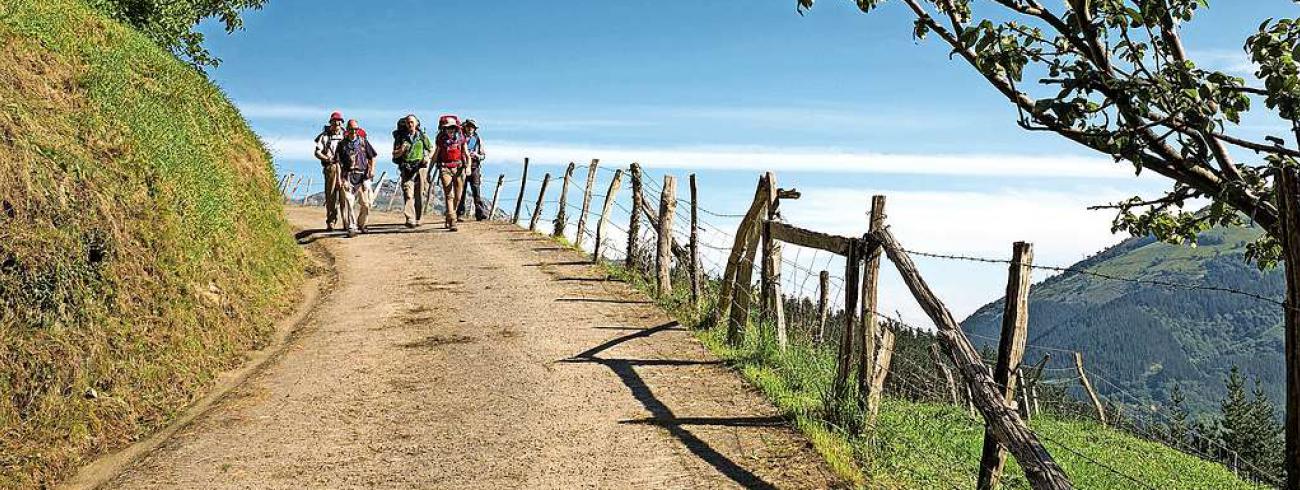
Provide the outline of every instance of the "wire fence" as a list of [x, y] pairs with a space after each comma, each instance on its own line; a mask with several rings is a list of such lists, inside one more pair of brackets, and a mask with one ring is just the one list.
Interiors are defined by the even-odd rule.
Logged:
[[[886, 355], [892, 360], [884, 376], [884, 395], [888, 403], [922, 403], [946, 405], [965, 415], [969, 427], [983, 431], [961, 379], [947, 380], [958, 371], [949, 359], [931, 356], [932, 345], [943, 349], [931, 326], [918, 326], [903, 320], [903, 314], [880, 307], [845, 312], [846, 258], [824, 250], [783, 243], [772, 272], [780, 306], [766, 299], [758, 281], [735, 288], [737, 297], [759, 307], [752, 321], [760, 325], [770, 324], [778, 313], [786, 326], [791, 346], [809, 361], [781, 360], [791, 368], [810, 369], [819, 391], [829, 393], [835, 357], [847, 324], [858, 314], [875, 317], [894, 340], [876, 337], [876, 362]], [[1073, 366], [1074, 349], [1028, 343], [1020, 372], [1019, 403], [1026, 416], [1070, 420], [1095, 420], [1099, 415], [1087, 402], [1082, 382], [1086, 378], [1098, 383], [1100, 396], [1106, 399], [1113, 427], [1206, 460], [1219, 462], [1253, 481], [1277, 485], [1270, 473], [1247, 461], [1212, 435], [1189, 430], [1181, 441], [1171, 441], [1168, 428], [1176, 417], [1169, 407], [1138, 396], [1094, 370]], [[563, 210], [562, 237], [582, 250], [595, 251], [597, 261], [628, 263], [628, 250], [635, 250], [631, 263], [645, 273], [652, 267], [659, 228], [649, 222], [658, 219], [663, 188], [653, 178], [640, 181], [641, 202], [633, 202], [631, 172], [622, 172], [622, 183], [606, 206], [613, 168], [601, 166], [587, 195], [580, 165], [560, 209], [563, 172], [555, 174], [540, 201], [544, 215], [538, 220], [537, 231], [552, 233]], [[704, 288], [713, 290], [726, 273], [729, 264], [755, 279], [762, 276], [761, 254], [733, 257], [736, 221], [746, 214], [709, 210], [686, 198], [677, 198], [668, 233], [678, 248], [688, 249], [693, 236], [697, 244], [698, 273]], [[895, 444], [925, 464], [889, 467], [928, 487], [973, 488], [977, 474], [971, 461], [945, 457], [934, 448], [880, 429], [878, 419], [859, 417], [866, 427], [845, 423], [844, 418], [827, 412], [822, 421], [840, 431], [873, 434], [864, 464], [889, 466], [886, 451]], [[547, 177], [532, 172], [525, 178], [502, 175], [500, 179], [485, 179], [485, 199], [497, 204], [492, 218], [528, 226], [539, 202], [537, 192]], [[1156, 488], [1128, 467], [1112, 463], [1123, 448], [1107, 448], [1111, 455], [1099, 457], [1097, 445], [1083, 445], [1041, 430], [1038, 434], [1055, 455], [1134, 488]], [[1241, 296], [1276, 306], [1283, 302], [1257, 292], [1212, 285], [1184, 283], [1147, 277], [1129, 277], [1082, 268], [1033, 264], [1031, 269], [1162, 288]], [[908, 250], [906, 254], [938, 260], [1011, 265], [1008, 259]], [[316, 203], [311, 196], [293, 192], [295, 177], [289, 174], [279, 184], [287, 202]], [[672, 261], [672, 276], [677, 284], [689, 284], [688, 263]], [[396, 195], [399, 184], [390, 178], [375, 185], [380, 195]], [[1002, 339], [966, 332], [978, 344], [991, 347]], [[630, 237], [627, 225], [636, 216], [640, 224], [636, 237]], [[993, 368], [993, 356], [986, 352], [983, 361]], [[1120, 406], [1130, 407], [1124, 414], [1112, 413]], [[715, 219], [730, 220], [721, 225]]]

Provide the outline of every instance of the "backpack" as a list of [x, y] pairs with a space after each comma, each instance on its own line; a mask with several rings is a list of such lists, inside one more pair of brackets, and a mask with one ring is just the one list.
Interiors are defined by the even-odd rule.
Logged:
[[458, 134], [455, 136], [448, 136], [440, 132], [438, 138], [439, 141], [437, 159], [437, 163], [454, 165], [444, 165], [449, 167], [454, 168], [462, 162], [464, 157], [463, 152], [464, 138]]
[[403, 162], [419, 162], [423, 160], [430, 144], [426, 134], [422, 131], [417, 131], [411, 138], [411, 142], [402, 144], [405, 148], [405, 153], [399, 158]]

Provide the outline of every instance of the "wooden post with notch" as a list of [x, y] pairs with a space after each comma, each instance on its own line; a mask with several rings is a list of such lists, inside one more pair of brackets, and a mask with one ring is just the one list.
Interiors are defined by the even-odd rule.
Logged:
[[598, 264], [600, 260], [605, 230], [609, 213], [621, 184], [622, 170], [617, 168], [609, 185], [597, 224], [593, 246], [593, 253], [592, 264]]
[[675, 214], [676, 196], [676, 178], [671, 175], [664, 175], [663, 185], [660, 196], [659, 218], [657, 227], [656, 258], [657, 293], [662, 297], [672, 293], [671, 278], [672, 255], [671, 251], [672, 239], [672, 225]]
[[1091, 383], [1083, 364], [1083, 358], [1081, 352], [1074, 352], [1075, 366], [1083, 388], [1088, 395], [1091, 402], [1097, 414], [1098, 421], [1104, 426], [1108, 425], [1107, 415], [1104, 406]]
[[1068, 477], [1017, 412], [1006, 405], [1006, 397], [976, 350], [951, 313], [920, 275], [908, 252], [898, 242], [887, 227], [870, 235], [881, 245], [920, 306], [938, 329], [937, 338], [944, 343], [945, 350], [961, 374], [964, 382], [971, 388], [972, 398], [990, 430], [996, 441], [1015, 456], [1029, 484], [1037, 490], [1062, 490], [1072, 488]]
[[520, 189], [513, 214], [512, 221], [515, 225], [519, 223], [520, 215], [525, 196], [530, 161], [529, 157], [525, 157], [523, 170], [520, 182]]
[[[1032, 245], [1026, 242], [1018, 242], [1013, 245], [1013, 255], [1009, 270], [1009, 275], [1004, 302], [1003, 319], [998, 354], [993, 375], [995, 383], [1002, 388], [1000, 394], [1004, 405], [1014, 410], [1017, 377], [1023, 357], [1027, 338], [1028, 316], [1028, 298], [1033, 254]], [[997, 442], [990, 427], [985, 433], [978, 484], [980, 490], [999, 488], [1006, 457], [1005, 449]]]
[[[861, 318], [862, 324], [857, 341], [860, 346], [860, 353], [858, 377], [858, 395], [864, 403], [868, 424], [873, 424], [879, 409], [880, 396], [877, 392], [883, 389], [883, 383], [888, 371], [892, 353], [877, 345], [877, 341], [883, 339], [877, 312], [881, 254], [879, 247], [873, 247], [864, 258], [864, 273], [861, 286], [861, 295], [862, 307]], [[886, 216], [885, 211], [886, 198], [882, 195], [874, 195], [872, 199], [868, 229], [873, 232], [884, 228]], [[893, 339], [891, 331], [888, 338], [892, 345]], [[892, 346], [888, 350], [892, 351]]]
[[817, 324], [816, 341], [820, 343], [825, 341], [825, 337], [826, 323], [828, 319], [830, 304], [829, 299], [830, 275], [828, 271], [822, 270], [819, 274], [819, 292], [817, 310]]
[[1284, 352], [1286, 389], [1285, 394], [1284, 436], [1285, 444], [1283, 464], [1287, 477], [1284, 488], [1288, 490], [1300, 490], [1300, 170], [1292, 166], [1279, 170], [1276, 177], [1276, 191], [1281, 218], [1281, 234], [1279, 238], [1283, 251], [1284, 273], [1286, 280], [1286, 294], [1283, 308], [1284, 324]]
[[593, 158], [587, 170], [586, 181], [584, 189], [584, 195], [580, 214], [578, 218], [577, 229], [575, 236], [575, 246], [581, 249], [583, 238], [587, 231], [586, 226], [588, 214], [589, 214], [593, 188], [597, 173], [599, 160]]
[[544, 197], [551, 178], [550, 173], [546, 173], [544, 176], [535, 205], [529, 226], [530, 231], [537, 232], [537, 227], [544, 205]]
[[[767, 193], [766, 175], [760, 177], [750, 206], [738, 226], [721, 281], [720, 292], [713, 319], [714, 323], [728, 322], [728, 341], [732, 346], [739, 343], [743, 324], [731, 323], [731, 311], [742, 288], [738, 279], [743, 267], [753, 268], [753, 250], [757, 242], [758, 223], [763, 217], [768, 200]], [[745, 295], [749, 294], [750, 285], [747, 281], [743, 286]]]
[[884, 325], [878, 328], [879, 333], [876, 338], [876, 353], [873, 364], [877, 367], [871, 373], [869, 392], [866, 398], [866, 405], [869, 410], [868, 415], [871, 424], [875, 424], [875, 418], [879, 410], [886, 380], [890, 371], [896, 340], [896, 333], [891, 327]]
[[700, 265], [700, 254], [698, 236], [698, 195], [696, 175], [692, 173], [689, 177], [690, 203], [690, 231], [689, 244], [690, 260], [688, 273], [690, 278], [691, 298], [691, 305], [698, 310], [700, 303], [701, 290]]
[[744, 235], [744, 246], [739, 266], [736, 271], [729, 322], [729, 340], [733, 338], [737, 344], [750, 318], [750, 308], [753, 301], [752, 277], [755, 263], [758, 259], [759, 237], [767, 210], [776, 199], [776, 190], [775, 175], [771, 172], [766, 172], [761, 180], [762, 203], [753, 216]]
[[861, 241], [854, 239], [847, 255], [846, 262], [844, 292], [845, 298], [843, 314], [845, 321], [841, 332], [839, 346], [837, 353], [836, 373], [833, 383], [832, 397], [836, 403], [844, 402], [849, 384], [849, 377], [853, 363], [854, 341], [858, 324], [858, 308], [860, 257]]
[[782, 350], [786, 349], [788, 342], [788, 336], [784, 314], [784, 306], [780, 289], [781, 246], [779, 241], [771, 239], [771, 224], [778, 216], [778, 209], [780, 202], [779, 197], [772, 200], [768, 207], [766, 220], [764, 222], [761, 234], [762, 246], [762, 261], [760, 271], [761, 310], [765, 318], [770, 318], [774, 325], [778, 347]]
[[498, 202], [499, 194], [504, 183], [505, 174], [500, 174], [497, 181], [493, 195], [489, 215], [489, 220], [495, 219]]
[[643, 199], [642, 192], [642, 175], [639, 163], [633, 162], [630, 167], [630, 176], [632, 195], [632, 208], [630, 212], [629, 223], [627, 230], [628, 234], [628, 241], [626, 249], [625, 266], [629, 271], [639, 271], [643, 269], [638, 265], [639, 253], [638, 246], [640, 230], [640, 223], [639, 208]]
[[[555, 237], [563, 238], [565, 229], [567, 222], [567, 193], [575, 168], [575, 163], [570, 162], [565, 172], [562, 184], [561, 191], [558, 203], [558, 209], [554, 220], [552, 236]], [[576, 241], [581, 241], [579, 237]]]

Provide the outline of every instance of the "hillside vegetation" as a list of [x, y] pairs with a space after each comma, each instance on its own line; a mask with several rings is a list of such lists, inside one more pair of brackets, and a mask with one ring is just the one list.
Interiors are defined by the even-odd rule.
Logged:
[[[862, 420], [863, 414], [855, 409], [837, 410], [827, 406], [835, 369], [836, 344], [811, 342], [807, 331], [795, 326], [789, 348], [779, 349], [772, 326], [753, 319], [740, 346], [727, 345], [725, 326], [712, 326], [708, 314], [717, 295], [717, 281], [710, 281], [705, 292], [706, 304], [697, 309], [690, 306], [684, 278], [679, 279], [672, 294], [655, 299], [682, 324], [694, 329], [704, 345], [751, 381], [801, 430], [840, 476], [862, 488], [912, 489], [975, 488], [984, 432], [983, 421], [962, 407], [945, 403], [930, 368], [917, 368], [918, 361], [929, 367], [925, 346], [934, 341], [931, 333], [901, 332], [877, 424], [858, 430], [834, 421]], [[1265, 487], [1245, 481], [1224, 466], [1072, 415], [1043, 413], [1030, 424], [1077, 488], [1100, 489], [1160, 488], [1165, 489], [1256, 489]], [[627, 281], [654, 297], [654, 285], [644, 276], [607, 263], [610, 276]], [[1003, 488], [1024, 489], [1030, 486], [1017, 465], [1008, 462]]]
[[73, 0], [0, 0], [0, 193], [0, 358], [0, 486], [48, 486], [87, 458], [138, 439], [163, 423], [213, 381], [215, 374], [238, 363], [249, 348], [257, 348], [269, 337], [274, 312], [286, 305], [301, 278], [303, 261], [283, 218], [267, 152], [229, 101], [202, 75], [144, 37]]
[[[1225, 394], [1224, 381], [1231, 366], [1239, 366], [1248, 377], [1260, 379], [1272, 400], [1283, 400], [1282, 313], [1280, 305], [1246, 296], [1217, 291], [1193, 290], [1113, 280], [1084, 274], [1066, 273], [1034, 285], [1030, 293], [1029, 344], [1082, 351], [1091, 370], [1106, 379], [1097, 388], [1118, 403], [1165, 404], [1174, 385], [1179, 384], [1193, 411], [1214, 411]], [[1253, 228], [1216, 228], [1201, 234], [1198, 247], [1173, 245], [1144, 238], [1129, 239], [1071, 267], [1113, 276], [1240, 290], [1280, 301], [1284, 298], [1284, 279], [1280, 268], [1263, 273], [1243, 259], [1244, 247], [1261, 233]], [[964, 328], [986, 342], [999, 336], [1002, 306], [1001, 300], [981, 308], [963, 323]], [[1026, 358], [1036, 362], [1044, 351], [1031, 347]], [[1067, 368], [1071, 361], [1062, 355], [1052, 361]]]

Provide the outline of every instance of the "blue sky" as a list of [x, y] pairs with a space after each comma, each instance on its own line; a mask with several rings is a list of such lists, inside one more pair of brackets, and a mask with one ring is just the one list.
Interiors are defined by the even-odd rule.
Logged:
[[[523, 155], [551, 165], [600, 158], [610, 166], [640, 161], [653, 172], [700, 173], [703, 205], [728, 214], [746, 206], [758, 171], [775, 170], [782, 186], [800, 188], [806, 198], [785, 205], [785, 215], [797, 224], [844, 234], [862, 233], [870, 194], [887, 193], [896, 234], [913, 248], [1004, 257], [1015, 239], [1035, 241], [1039, 262], [1063, 266], [1122, 238], [1109, 234], [1109, 213], [1085, 211], [1087, 205], [1158, 191], [1165, 183], [1153, 178], [1133, 178], [1131, 170], [1049, 135], [1028, 133], [1015, 126], [1013, 109], [936, 41], [911, 39], [911, 17], [900, 2], [890, 2], [872, 15], [861, 15], [849, 1], [822, 0], [806, 17], [795, 14], [794, 0], [662, 2], [391, 1], [363, 2], [272, 0], [264, 10], [248, 14], [246, 30], [229, 37], [208, 26], [210, 48], [225, 61], [210, 76], [229, 93], [274, 152], [280, 171], [311, 172], [310, 141], [332, 109], [360, 120], [382, 146], [396, 118], [412, 111], [428, 121], [445, 112], [478, 118], [489, 150], [489, 174], [516, 173]], [[1186, 30], [1188, 46], [1203, 64], [1244, 76], [1251, 70], [1240, 46], [1263, 17], [1300, 15], [1289, 0], [1218, 0]], [[999, 295], [1004, 269], [927, 262], [922, 265], [960, 317]], [[1250, 120], [1253, 132], [1272, 130], [1272, 122]], [[909, 317], [913, 307], [897, 305]]]

